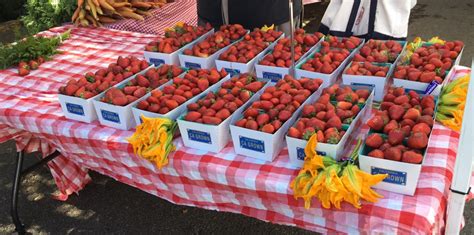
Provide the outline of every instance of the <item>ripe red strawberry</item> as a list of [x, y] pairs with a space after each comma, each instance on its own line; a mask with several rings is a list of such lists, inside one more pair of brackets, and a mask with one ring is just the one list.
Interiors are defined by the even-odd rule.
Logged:
[[396, 120], [400, 120], [404, 114], [405, 113], [405, 109], [402, 106], [398, 105], [392, 105], [389, 109], [389, 115], [391, 119]]
[[18, 70], [19, 77], [20, 76], [25, 76], [29, 74], [30, 72], [30, 70], [22, 67], [21, 66]]
[[399, 96], [395, 98], [393, 102], [396, 104], [401, 105], [405, 103], [408, 103], [410, 99], [409, 100], [408, 96], [404, 95], [400, 96]]
[[408, 147], [415, 149], [422, 149], [427, 147], [428, 143], [428, 137], [425, 133], [421, 132], [418, 132], [414, 133], [408, 138], [407, 143]]
[[375, 149], [368, 153], [368, 157], [369, 156], [376, 158], [384, 159], [384, 154], [382, 150], [378, 149]]
[[401, 129], [397, 128], [390, 131], [388, 135], [388, 143], [390, 143], [392, 145], [397, 145], [402, 143], [405, 136], [405, 134]]
[[31, 70], [35, 70], [38, 69], [39, 65], [39, 63], [37, 61], [33, 60], [32, 59], [29, 63], [29, 66]]
[[374, 130], [378, 131], [382, 130], [385, 124], [383, 119], [382, 117], [377, 115], [377, 116], [372, 117], [367, 123], [370, 128]]
[[328, 120], [326, 124], [326, 128], [329, 128], [334, 127], [338, 129], [338, 130], [342, 128], [342, 123], [340, 117], [336, 116], [334, 116]]
[[417, 121], [419, 123], [425, 123], [429, 125], [431, 127], [433, 126], [434, 122], [433, 117], [429, 115], [424, 115], [420, 117], [419, 118]]
[[399, 125], [397, 121], [396, 120], [392, 120], [388, 122], [385, 126], [383, 130], [384, 133], [387, 134], [391, 132], [389, 131], [399, 128]]
[[387, 148], [384, 152], [384, 156], [386, 160], [387, 159], [395, 161], [400, 161], [402, 158], [402, 150], [401, 152], [400, 148], [394, 147], [389, 147], [391, 148]]
[[418, 120], [418, 119], [421, 115], [420, 111], [418, 109], [414, 108], [410, 108], [410, 110], [409, 108], [403, 116], [403, 119], [409, 119], [414, 121]]
[[416, 164], [420, 164], [423, 160], [423, 156], [421, 154], [414, 151], [406, 151], [403, 153], [402, 160], [403, 162]]
[[301, 139], [301, 135], [302, 136], [300, 131], [294, 127], [290, 127], [288, 131], [288, 136], [295, 138]]
[[380, 134], [375, 133], [371, 133], [367, 138], [365, 142], [367, 146], [368, 146], [375, 149], [379, 148], [383, 143], [384, 141]]
[[415, 125], [414, 125], [412, 129], [413, 134], [414, 133], [419, 132], [426, 133], [424, 134], [429, 135], [431, 133], [431, 129], [429, 125], [425, 123], [419, 123]]

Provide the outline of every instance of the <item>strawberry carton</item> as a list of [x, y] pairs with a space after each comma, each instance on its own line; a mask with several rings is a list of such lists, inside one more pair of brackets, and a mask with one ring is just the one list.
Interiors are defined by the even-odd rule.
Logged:
[[[323, 86], [324, 87], [334, 84], [338, 77], [352, 58], [356, 52], [358, 48], [354, 48], [350, 49], [346, 48], [336, 48], [328, 46], [328, 43], [324, 41], [312, 54], [305, 59], [298, 63], [296, 67], [295, 74], [297, 78], [303, 77], [314, 78], [319, 78], [324, 81]], [[354, 37], [353, 41], [359, 40], [359, 48], [362, 44], [363, 40]], [[350, 43], [351, 46], [355, 43]]]
[[160, 66], [159, 68], [150, 68], [143, 74], [138, 74], [134, 77], [127, 79], [126, 82], [111, 88], [97, 97], [93, 102], [101, 124], [107, 126], [119, 129], [128, 130], [136, 125], [135, 124], [131, 110], [132, 106], [138, 102], [138, 100], [152, 90], [160, 87], [168, 83], [176, 76], [182, 74], [185, 70], [178, 66], [165, 64]]
[[391, 88], [385, 96], [379, 110], [369, 119], [367, 123], [371, 129], [363, 147], [361, 149], [359, 161], [361, 169], [372, 174], [379, 173], [385, 173], [389, 175], [383, 182], [375, 187], [408, 195], [414, 195], [422, 165], [426, 154], [426, 150], [429, 145], [434, 119], [436, 103], [436, 98], [431, 95], [421, 95], [412, 90], [405, 94], [404, 88]]
[[305, 154], [304, 150], [308, 140], [313, 134], [317, 134], [318, 138], [318, 143], [316, 149], [319, 155], [326, 156], [330, 156], [338, 161], [350, 145], [352, 136], [356, 129], [364, 122], [371, 110], [373, 99], [373, 91], [372, 87], [347, 86], [341, 86], [336, 84], [332, 86], [324, 89], [321, 96], [313, 100], [303, 107], [301, 116], [289, 130], [286, 139], [290, 161], [295, 167], [301, 167], [304, 162]]
[[432, 94], [438, 96], [441, 90], [441, 86], [445, 84], [446, 76], [450, 77], [452, 75], [451, 68], [459, 62], [461, 57], [464, 46], [464, 43], [460, 41], [455, 41], [451, 42], [445, 42], [445, 44], [439, 44], [425, 43], [414, 51], [410, 56], [405, 55], [396, 66], [393, 73], [393, 84], [397, 87], [404, 87], [407, 89], [414, 90], [428, 94]]
[[[255, 65], [257, 76], [267, 79], [270, 79], [275, 82], [281, 79], [290, 73], [291, 61], [291, 38], [287, 37], [279, 40], [270, 52], [269, 50], [262, 59], [258, 59], [256, 65]], [[295, 64], [302, 59], [309, 55], [319, 44], [324, 35], [318, 32], [314, 34], [305, 34], [304, 29], [297, 29], [294, 34], [294, 40], [296, 41], [295, 50]]]
[[257, 80], [257, 78], [249, 74], [240, 74], [225, 82], [223, 82], [221, 87], [215, 92], [209, 92], [200, 96], [198, 101], [187, 105], [187, 112], [177, 119], [183, 142], [185, 146], [197, 149], [218, 153], [227, 145], [230, 138], [230, 129], [229, 125], [232, 119], [234, 113], [239, 113], [251, 103], [259, 98], [263, 91], [270, 83], [262, 80]]
[[165, 29], [165, 34], [163, 38], [159, 38], [151, 42], [145, 46], [144, 57], [148, 62], [157, 66], [163, 64], [168, 64], [179, 65], [179, 54], [185, 50], [191, 48], [194, 44], [203, 40], [214, 32], [214, 30], [208, 23], [205, 27], [199, 26], [192, 26], [185, 23], [177, 23], [174, 27]]
[[235, 24], [233, 25], [224, 25], [220, 27], [220, 30], [210, 35], [200, 42], [194, 44], [192, 48], [186, 49], [179, 55], [179, 59], [181, 66], [189, 68], [198, 69], [209, 69], [215, 67], [215, 62], [217, 58], [233, 44], [243, 38], [249, 31], [245, 29], [239, 24]]
[[222, 53], [216, 61], [216, 65], [218, 69], [224, 68], [232, 76], [239, 73], [245, 73], [253, 71], [255, 62], [265, 54], [268, 50], [272, 49], [278, 40], [283, 37], [283, 33], [278, 31], [271, 30], [265, 31], [257, 28], [248, 34], [240, 41], [229, 47], [226, 51]]
[[66, 85], [60, 88], [58, 97], [61, 107], [66, 118], [89, 123], [97, 119], [97, 114], [93, 102], [98, 96], [113, 86], [117, 86], [123, 83], [128, 79], [140, 73], [144, 73], [145, 70], [151, 67], [145, 60], [141, 60], [135, 57], [123, 57], [119, 56], [116, 63], [112, 63], [105, 69], [100, 69], [94, 73], [90, 72], [86, 73], [84, 77], [82, 77], [78, 80], [72, 79], [68, 81]]
[[321, 43], [322, 48], [323, 47], [328, 47], [333, 48], [346, 49], [352, 52], [352, 51], [356, 51], [361, 47], [365, 40], [359, 38], [354, 36], [348, 37], [339, 37], [330, 35], [326, 35]]
[[311, 79], [303, 78], [299, 80], [287, 75], [275, 84], [266, 88], [257, 101], [253, 102], [249, 108], [242, 112], [236, 113], [230, 127], [235, 153], [265, 161], [272, 161], [280, 152], [284, 146], [284, 136], [290, 126], [294, 121], [297, 115], [301, 112], [301, 108], [310, 100], [320, 95], [321, 91], [319, 88], [322, 81], [318, 79]]
[[395, 64], [398, 60], [407, 43], [406, 41], [384, 40], [378, 40], [370, 39], [361, 47], [357, 54], [355, 54], [354, 59], [355, 62], [361, 62], [382, 63], [386, 63]]
[[194, 70], [190, 70], [186, 73], [174, 78], [171, 83], [154, 90], [141, 98], [139, 100], [132, 108], [133, 115], [137, 124], [141, 123], [141, 116], [149, 117], [153, 118], [158, 117], [166, 117], [175, 120], [186, 110], [187, 104], [196, 102], [200, 94], [216, 90], [220, 87], [222, 83], [230, 79], [230, 77], [225, 70], [218, 71], [218, 70], [214, 68], [209, 70], [202, 69]]
[[345, 70], [342, 75], [342, 80], [344, 85], [365, 86], [370, 86], [374, 88], [374, 101], [381, 101], [383, 97], [387, 81], [393, 69], [393, 64], [383, 63], [359, 62], [354, 61], [349, 64]]

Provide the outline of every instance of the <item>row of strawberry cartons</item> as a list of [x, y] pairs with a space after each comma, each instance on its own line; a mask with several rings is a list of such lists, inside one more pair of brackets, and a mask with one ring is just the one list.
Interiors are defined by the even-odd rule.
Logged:
[[372, 174], [382, 173], [390, 175], [385, 180], [375, 187], [395, 192], [411, 195], [415, 193], [416, 188], [423, 160], [425, 159], [426, 152], [434, 123], [434, 118], [436, 103], [436, 98], [431, 95], [421, 95], [412, 90], [405, 94], [405, 88], [390, 88], [384, 97], [380, 107], [367, 122], [370, 128], [369, 134], [361, 151], [359, 160], [361, 169]]

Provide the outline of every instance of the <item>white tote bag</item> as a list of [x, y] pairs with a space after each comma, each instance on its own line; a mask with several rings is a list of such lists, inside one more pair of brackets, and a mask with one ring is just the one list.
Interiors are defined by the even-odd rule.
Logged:
[[338, 36], [349, 36], [353, 35], [368, 38], [393, 39], [402, 39], [406, 38], [408, 30], [408, 21], [412, 7], [416, 4], [416, 0], [331, 0], [321, 22], [320, 32], [329, 33]]

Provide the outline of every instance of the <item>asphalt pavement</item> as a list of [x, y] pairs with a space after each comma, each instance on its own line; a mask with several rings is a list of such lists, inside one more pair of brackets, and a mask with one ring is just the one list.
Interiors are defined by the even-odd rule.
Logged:
[[[294, 227], [271, 224], [238, 214], [219, 212], [172, 204], [167, 201], [116, 181], [106, 176], [91, 172], [93, 182], [88, 185], [77, 195], [71, 195], [67, 201], [63, 202], [55, 200], [50, 196], [58, 193], [54, 182], [48, 169], [43, 167], [24, 178], [21, 189], [19, 209], [21, 218], [27, 226], [28, 232], [35, 234], [77, 234], [81, 233], [102, 234], [284, 234], [310, 234], [310, 232]], [[425, 38], [436, 36], [451, 40], [457, 39], [465, 42], [466, 46], [461, 64], [470, 66], [474, 50], [474, 3], [470, 0], [445, 1], [441, 0], [419, 0], [417, 5], [412, 12], [409, 29], [409, 37], [421, 36]], [[15, 145], [11, 141], [0, 145], [0, 234], [8, 234], [14, 232], [14, 227], [9, 215], [11, 191], [15, 160]], [[316, 30], [325, 8], [323, 4], [315, 4], [305, 8], [306, 14], [305, 19], [307, 30], [312, 31]], [[462, 230], [462, 234], [474, 234], [474, 205], [471, 201], [465, 208], [466, 227]], [[39, 155], [31, 154], [26, 157], [25, 165], [33, 164]], [[9, 38], [5, 31], [0, 30], [0, 38]]]

